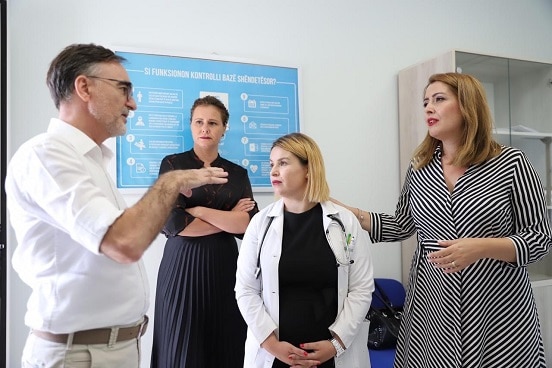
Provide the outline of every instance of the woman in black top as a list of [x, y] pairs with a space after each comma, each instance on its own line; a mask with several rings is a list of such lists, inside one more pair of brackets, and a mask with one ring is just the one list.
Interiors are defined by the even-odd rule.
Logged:
[[171, 170], [207, 167], [221, 167], [228, 172], [228, 183], [220, 185], [207, 185], [194, 191], [191, 197], [180, 196], [163, 230], [167, 240], [159, 270], [156, 295], [153, 345], [151, 367], [168, 368], [242, 367], [246, 327], [237, 307], [233, 291], [238, 251], [235, 237], [243, 235], [251, 217], [259, 210], [253, 199], [251, 186], [245, 169], [221, 157], [218, 152], [219, 143], [226, 130], [229, 114], [223, 103], [213, 96], [207, 96], [196, 100], [191, 110], [191, 128], [194, 144], [193, 150], [168, 156], [163, 159], [160, 169], [160, 174]]

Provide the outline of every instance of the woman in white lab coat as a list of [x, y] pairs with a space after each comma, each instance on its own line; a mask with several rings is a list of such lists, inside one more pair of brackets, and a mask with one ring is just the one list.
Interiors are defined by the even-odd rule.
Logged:
[[370, 366], [367, 347], [368, 321], [364, 319], [370, 306], [373, 287], [373, 271], [369, 248], [370, 241], [354, 214], [346, 209], [329, 201], [329, 188], [326, 180], [323, 159], [317, 144], [309, 137], [301, 133], [292, 133], [277, 139], [273, 144], [270, 155], [271, 181], [275, 194], [281, 198], [254, 216], [247, 229], [240, 248], [235, 289], [239, 308], [248, 326], [248, 332], [245, 350], [244, 368], [319, 367], [366, 368]]

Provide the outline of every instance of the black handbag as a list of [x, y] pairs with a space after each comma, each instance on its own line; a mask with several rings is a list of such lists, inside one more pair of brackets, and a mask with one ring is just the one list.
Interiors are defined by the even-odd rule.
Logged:
[[397, 339], [401, 320], [402, 308], [393, 307], [388, 297], [383, 290], [374, 279], [375, 289], [372, 295], [378, 298], [384, 306], [383, 308], [376, 308], [370, 307], [367, 317], [370, 321], [368, 341], [368, 348], [376, 350], [388, 349], [396, 347]]

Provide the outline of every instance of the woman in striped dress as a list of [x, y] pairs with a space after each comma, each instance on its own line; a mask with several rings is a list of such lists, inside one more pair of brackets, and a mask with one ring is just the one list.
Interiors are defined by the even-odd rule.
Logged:
[[392, 242], [405, 240], [417, 232], [418, 243], [412, 260], [406, 304], [397, 346], [395, 368], [412, 367], [456, 368], [461, 367], [546, 367], [545, 357], [536, 306], [526, 266], [543, 258], [552, 246], [552, 236], [542, 184], [535, 170], [523, 152], [517, 149], [500, 145], [492, 138], [492, 120], [482, 85], [472, 76], [454, 73], [432, 75], [425, 89], [424, 106], [428, 134], [415, 152], [402, 189], [394, 215], [368, 213], [349, 207], [358, 216], [363, 228], [369, 232], [374, 242]]

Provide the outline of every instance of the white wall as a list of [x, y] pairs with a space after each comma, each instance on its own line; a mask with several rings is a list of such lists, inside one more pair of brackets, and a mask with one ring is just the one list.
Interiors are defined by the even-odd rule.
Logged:
[[[244, 0], [179, 1], [111, 0], [80, 1], [70, 0], [8, 0], [8, 32], [9, 84], [8, 88], [9, 156], [26, 139], [46, 129], [49, 118], [57, 114], [45, 85], [45, 75], [50, 61], [62, 48], [71, 43], [93, 42], [109, 46], [120, 46], [171, 51], [194, 54], [210, 54], [301, 66], [302, 73], [302, 130], [316, 139], [324, 152], [332, 196], [365, 209], [393, 212], [399, 189], [397, 74], [399, 70], [452, 49], [552, 62], [552, 49], [549, 45], [552, 32], [552, 2], [548, 0], [465, 0], [461, 1], [421, 0], [368, 1], [364, 0], [299, 0], [262, 1]], [[17, 367], [27, 331], [22, 321], [29, 290], [11, 271], [8, 276], [8, 367]], [[376, 276], [400, 278], [400, 251], [396, 245], [375, 245], [373, 249]], [[163, 242], [159, 238], [145, 256], [153, 290]], [[272, 195], [266, 193], [256, 196], [262, 207], [272, 201]], [[143, 343], [147, 361], [150, 352], [151, 328]], [[16, 245], [11, 231], [8, 235], [8, 257]], [[137, 197], [127, 196], [130, 205]]]

